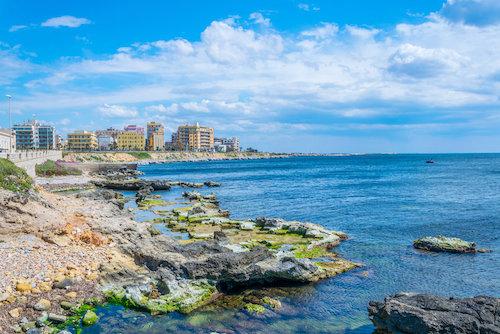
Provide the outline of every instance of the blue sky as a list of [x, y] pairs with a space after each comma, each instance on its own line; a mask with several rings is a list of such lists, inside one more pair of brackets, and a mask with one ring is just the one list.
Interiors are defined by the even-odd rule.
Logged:
[[[244, 145], [272, 151], [333, 152], [499, 152], [500, 146], [500, 2], [496, 0], [353, 0], [303, 1], [299, 0], [205, 1], [71, 1], [0, 0], [0, 91], [13, 95], [13, 119], [18, 122], [35, 116], [56, 126], [61, 135], [77, 129], [96, 129], [155, 120], [163, 122], [171, 133], [179, 124], [197, 122], [213, 126], [219, 136], [238, 135]], [[0, 126], [7, 126], [7, 103], [0, 103]]]

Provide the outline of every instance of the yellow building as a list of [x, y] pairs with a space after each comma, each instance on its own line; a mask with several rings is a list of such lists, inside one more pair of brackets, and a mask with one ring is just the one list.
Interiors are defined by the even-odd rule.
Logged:
[[117, 139], [117, 146], [118, 150], [145, 150], [145, 139], [143, 135], [137, 132], [125, 131], [118, 134]]
[[200, 126], [198, 123], [195, 125], [183, 125], [178, 127], [176, 138], [177, 150], [204, 151], [212, 150], [214, 146], [214, 129], [212, 128]]
[[68, 150], [82, 151], [83, 150], [96, 150], [98, 146], [96, 136], [94, 132], [86, 131], [75, 131], [75, 132], [68, 134], [68, 140], [67, 144]]
[[147, 125], [147, 150], [154, 151], [163, 150], [165, 145], [164, 132], [164, 127], [161, 123], [153, 122], [148, 122]]

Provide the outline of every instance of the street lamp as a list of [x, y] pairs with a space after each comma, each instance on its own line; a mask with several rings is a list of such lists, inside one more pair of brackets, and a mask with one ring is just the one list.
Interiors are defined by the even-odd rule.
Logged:
[[9, 129], [10, 133], [9, 140], [9, 153], [12, 153], [12, 133], [11, 116], [11, 102], [12, 96], [10, 95], [6, 95], [6, 96], [8, 100], [9, 121]]

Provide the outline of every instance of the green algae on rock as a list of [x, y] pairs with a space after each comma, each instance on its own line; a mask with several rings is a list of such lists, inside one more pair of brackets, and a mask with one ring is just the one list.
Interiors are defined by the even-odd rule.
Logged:
[[89, 326], [93, 325], [98, 322], [99, 318], [95, 312], [91, 310], [87, 310], [89, 311], [86, 311], [82, 319], [82, 325], [85, 326]]
[[244, 309], [250, 313], [261, 314], [265, 312], [266, 310], [267, 309], [263, 306], [258, 304], [248, 303], [247, 303], [244, 308]]
[[441, 236], [431, 237], [433, 236], [429, 236], [418, 239], [413, 242], [413, 246], [418, 249], [429, 251], [440, 252], [463, 253], [476, 253], [477, 251], [475, 242], [470, 242], [457, 238]]
[[205, 281], [186, 281], [174, 283], [176, 287], [170, 286], [169, 293], [162, 295], [156, 292], [156, 296], [151, 288], [145, 286], [113, 287], [108, 287], [104, 289], [104, 293], [109, 303], [121, 305], [130, 308], [147, 311], [153, 314], [162, 314], [177, 311], [183, 313], [188, 313], [208, 302], [216, 292], [216, 287]]

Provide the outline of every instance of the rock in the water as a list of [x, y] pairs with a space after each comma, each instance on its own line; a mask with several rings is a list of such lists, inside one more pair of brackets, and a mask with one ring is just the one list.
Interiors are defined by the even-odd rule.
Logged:
[[500, 333], [500, 298], [482, 296], [461, 299], [455, 298], [448, 298], [431, 295], [410, 293], [400, 293], [394, 296], [386, 298], [383, 302], [370, 302], [368, 309], [370, 318], [377, 329], [377, 333], [427, 333], [431, 334], [454, 333]]
[[94, 311], [90, 310], [88, 310], [85, 314], [82, 319], [82, 324], [85, 326], [90, 326], [98, 322], [99, 319], [97, 315]]
[[476, 253], [476, 244], [472, 242], [465, 241], [458, 238], [454, 238], [442, 236], [438, 236], [436, 237], [425, 237], [418, 239], [413, 242], [415, 248], [428, 251], [441, 252], [464, 253]]
[[204, 185], [208, 187], [220, 187], [221, 184], [217, 182], [211, 181], [208, 181], [204, 182]]

